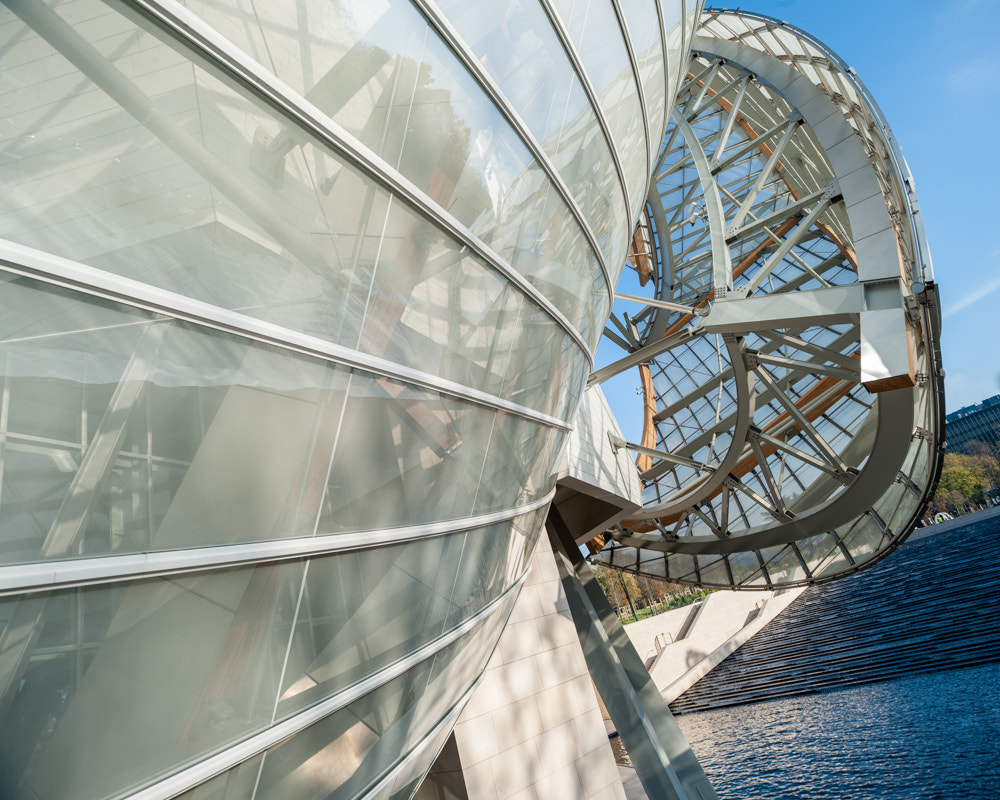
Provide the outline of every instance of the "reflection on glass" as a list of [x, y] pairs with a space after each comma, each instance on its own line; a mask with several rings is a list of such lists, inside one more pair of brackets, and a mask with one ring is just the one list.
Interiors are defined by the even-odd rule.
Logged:
[[[459, 518], [470, 515], [488, 444], [489, 433], [496, 411], [362, 372], [357, 372], [352, 380], [345, 415], [350, 422], [343, 427], [329, 471], [326, 492], [318, 523], [319, 533], [392, 527], [423, 521]], [[516, 504], [516, 492], [507, 493], [507, 509]]]
[[0, 279], [9, 308], [0, 322], [0, 362], [3, 366], [2, 388], [8, 407], [3, 434], [3, 483], [0, 492], [0, 559], [9, 562], [235, 542], [313, 534], [321, 496], [312, 487], [326, 475], [340, 420], [347, 379], [347, 371], [323, 362], [93, 298], [8, 275]]
[[[489, 339], [469, 324], [491, 332], [524, 314], [543, 317], [556, 335], [566, 336], [558, 323], [449, 237], [284, 118], [94, 0], [82, 0], [71, 9], [39, 3], [17, 8], [24, 19], [0, 9], [0, 32], [19, 43], [13, 73], [21, 89], [1, 96], [12, 112], [0, 131], [0, 178], [8, 189], [0, 199], [0, 236], [165, 289], [491, 391], [506, 393], [509, 341]], [[577, 226], [521, 143], [438, 42], [439, 64], [409, 67], [423, 82], [395, 84], [398, 107], [387, 121], [368, 108], [378, 127], [360, 138], [389, 156], [386, 131], [430, 130], [438, 105], [456, 115], [451, 132], [426, 137], [426, 153], [414, 133], [390, 161], [489, 242], [517, 242], [505, 254], [589, 339], [594, 331], [595, 293], [603, 290], [598, 268]], [[368, 102], [364, 85], [342, 80], [345, 68], [356, 79], [370, 67], [380, 74], [370, 47], [361, 46], [313, 87], [318, 105], [332, 112], [346, 107], [337, 92], [355, 91], [354, 115]], [[392, 31], [387, 40], [427, 38], [407, 23], [408, 4], [379, 17]], [[73, 29], [81, 18], [119, 33], [93, 44]], [[484, 285], [463, 314], [456, 314], [450, 287]], [[299, 38], [268, 30], [278, 54], [303, 45]], [[405, 63], [432, 55], [420, 45], [395, 57]], [[43, 81], [38, 61], [62, 76], [57, 82]], [[462, 146], [449, 156], [448, 141]]]
[[[629, 218], [608, 143], [601, 134], [596, 116], [557, 36], [539, 4], [514, 2], [471, 4], [445, 0], [438, 5], [473, 51], [555, 165], [590, 225], [609, 268], [615, 274], [623, 261]], [[646, 176], [640, 172], [635, 175], [636, 183], [644, 183]], [[594, 58], [604, 57], [603, 45]]]
[[386, 684], [289, 739], [266, 754], [257, 796], [260, 800], [310, 798], [320, 792], [330, 798], [349, 798], [361, 793], [385, 775], [392, 766], [420, 743], [457, 702], [454, 686], [468, 686], [485, 665], [509, 609], [509, 604], [443, 650]]
[[0, 752], [5, 757], [0, 796], [67, 800], [106, 797], [126, 789], [270, 723], [303, 569], [299, 562], [58, 592], [0, 600], [0, 702], [5, 723], [0, 730]]
[[[121, 795], [190, 766], [396, 664], [408, 670], [299, 734], [186, 793], [193, 800], [249, 795], [282, 798], [361, 789], [390, 774], [386, 795], [405, 793], [424, 767], [391, 772], [408, 753], [437, 748], [429, 733], [453, 712], [488, 660], [514, 598], [497, 602], [526, 570], [546, 509], [505, 522], [402, 543], [307, 559], [123, 581], [115, 555], [149, 553], [235, 543], [247, 558], [261, 552], [256, 543], [291, 537], [328, 536], [331, 543], [358, 542], [337, 534], [410, 526], [508, 510], [548, 496], [564, 433], [514, 414], [239, 336], [0, 271], [0, 565], [91, 557], [105, 583], [0, 600], [0, 795], [35, 800], [92, 800]], [[116, 2], [43, 0], [0, 5], [4, 81], [0, 89], [0, 238], [50, 254], [47, 268], [58, 273], [60, 257], [139, 282], [160, 307], [170, 307], [173, 293], [266, 322], [276, 338], [286, 328], [568, 419], [588, 372], [588, 357], [555, 319], [489, 264], [282, 113]], [[186, 4], [445, 209], [536, 287], [592, 343], [610, 302], [596, 255], [563, 198], [502, 115], [410, 3], [277, 1], [245, 5], [187, 0]], [[532, 53], [533, 36], [551, 43], [553, 32], [536, 6], [524, 4], [499, 40], [514, 56], [485, 65], [517, 103], [593, 229], [601, 254], [617, 269], [631, 222], [608, 145], [559, 43]], [[635, 91], [617, 58], [600, 89], [619, 126], [635, 108]], [[472, 619], [477, 626], [443, 650], [440, 639]], [[626, 157], [627, 170], [643, 168], [641, 155]]]
[[[382, 548], [275, 565], [217, 571], [0, 600], [0, 704], [6, 723], [0, 731], [1, 796], [67, 800], [106, 797], [173, 769], [334, 694], [410, 654], [465, 621], [502, 595], [523, 572], [525, 556], [537, 537], [538, 514], [506, 524]], [[483, 668], [511, 606], [512, 595], [458, 642], [359, 703], [402, 702], [398, 687], [405, 686], [412, 719], [429, 728], [453, 705]], [[238, 770], [221, 783], [242, 785], [247, 773]], [[387, 753], [401, 743], [390, 738], [379, 747]], [[350, 735], [335, 748], [353, 747]]]
[[[546, 429], [532, 421], [500, 411], [495, 418], [489, 449], [475, 500], [474, 513], [485, 513], [505, 507], [529, 503], [548, 494], [554, 486], [555, 478], [548, 466], [559, 451], [564, 435], [553, 429]], [[518, 498], [516, 502], [509, 501], [512, 496]]]
[[[522, 572], [520, 557], [529, 538], [511, 530], [510, 523], [448, 536], [314, 560], [308, 570], [291, 644], [277, 711], [279, 717], [287, 716], [420, 648], [440, 634], [459, 625], [502, 594]], [[537, 539], [537, 529], [529, 533], [531, 544]]]
[[247, 798], [252, 797], [262, 760], [262, 756], [256, 756], [195, 787], [189, 791], [177, 796], [177, 800], [231, 800], [235, 798]]

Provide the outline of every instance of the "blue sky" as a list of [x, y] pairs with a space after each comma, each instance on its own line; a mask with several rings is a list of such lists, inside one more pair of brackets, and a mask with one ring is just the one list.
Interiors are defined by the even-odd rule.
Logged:
[[994, 34], [1000, 27], [1000, 0], [884, 0], [875, 3], [870, 0], [756, 0], [741, 7], [787, 21], [820, 39], [854, 68], [878, 102], [895, 133], [914, 176], [944, 310], [943, 353], [946, 376], [946, 408], [950, 412], [1000, 392], [1000, 227], [992, 187], [1000, 186], [1000, 159], [995, 142], [1000, 120], [1000, 53]]

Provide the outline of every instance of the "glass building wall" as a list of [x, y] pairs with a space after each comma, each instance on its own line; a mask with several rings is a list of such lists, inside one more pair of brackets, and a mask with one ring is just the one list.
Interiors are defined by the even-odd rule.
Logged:
[[698, 9], [654, 0], [624, 4], [393, 2], [3, 0], [0, 4], [0, 283], [0, 796], [60, 800], [117, 797], [406, 797], [430, 765], [494, 647], [526, 570], [553, 488], [552, 471], [587, 375], [640, 206]]

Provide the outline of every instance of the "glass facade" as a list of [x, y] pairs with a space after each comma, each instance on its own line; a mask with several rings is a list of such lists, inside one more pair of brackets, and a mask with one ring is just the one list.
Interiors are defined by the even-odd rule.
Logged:
[[995, 395], [977, 404], [964, 407], [946, 416], [947, 436], [948, 452], [969, 454], [979, 443], [995, 449], [1000, 442], [1000, 395]]
[[[477, 683], [515, 602], [555, 488], [555, 468], [568, 435], [602, 335], [624, 343], [642, 378], [647, 424], [639, 459], [648, 507], [615, 531], [600, 558], [620, 568], [707, 585], [761, 586], [824, 579], [869, 561], [899, 542], [937, 473], [935, 354], [930, 310], [907, 317], [922, 332], [921, 384], [872, 400], [853, 375], [866, 327], [819, 304], [808, 324], [736, 333], [719, 328], [724, 298], [856, 289], [864, 237], [838, 193], [823, 194], [838, 172], [816, 128], [794, 117], [799, 98], [715, 58], [691, 54], [703, 4], [679, 1], [457, 0], [0, 0], [0, 291], [0, 796], [36, 800], [123, 798], [408, 798], [419, 784]], [[854, 134], [885, 157], [872, 161], [878, 200], [909, 208], [882, 122], [859, 83], [843, 80]], [[606, 328], [616, 289], [631, 290], [629, 264], [656, 293], [642, 312]], [[893, 230], [899, 254], [926, 280], [923, 237], [910, 215]], [[708, 13], [699, 33], [731, 44], [750, 32], [750, 16]], [[793, 33], [777, 32], [767, 48], [804, 46], [789, 62], [812, 75], [829, 53]], [[870, 498], [855, 499], [862, 469], [891, 476]], [[831, 523], [825, 513], [846, 496], [867, 509]], [[793, 238], [771, 223], [782, 213], [804, 222]], [[899, 312], [874, 287], [866, 310]], [[899, 300], [927, 304], [904, 286]]]
[[679, 81], [693, 18], [680, 3], [463, 3], [268, 0], [251, 4], [164, 0], [3, 0], [1, 4], [0, 273], [4, 302], [0, 341], [0, 796], [56, 800], [126, 797], [408, 797], [431, 764], [496, 644], [521, 584], [554, 487], [554, 468], [587, 376], [648, 181], [654, 149]]

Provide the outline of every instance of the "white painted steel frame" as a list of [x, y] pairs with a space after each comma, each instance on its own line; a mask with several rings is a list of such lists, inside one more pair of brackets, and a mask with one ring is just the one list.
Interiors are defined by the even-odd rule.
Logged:
[[[751, 426], [744, 437], [735, 429], [728, 454], [738, 453], [745, 457], [749, 454], [759, 460], [760, 480], [766, 497], [736, 477], [723, 478], [721, 521], [716, 520], [713, 512], [706, 514], [697, 502], [683, 514], [672, 532], [668, 532], [653, 514], [662, 514], [663, 504], [647, 507], [632, 516], [635, 521], [611, 533], [620, 544], [652, 549], [668, 556], [672, 553], [696, 555], [724, 554], [722, 561], [703, 563], [702, 567], [724, 565], [731, 584], [735, 583], [732, 566], [726, 554], [755, 551], [767, 586], [784, 581], [769, 573], [761, 549], [784, 545], [800, 566], [807, 583], [836, 576], [817, 574], [795, 542], [822, 534], [825, 527], [853, 571], [879, 559], [856, 559], [834, 527], [850, 523], [853, 518], [870, 517], [884, 538], [879, 552], [887, 552], [899, 544], [910, 528], [899, 524], [900, 505], [892, 505], [893, 528], [889, 528], [882, 516], [868, 511], [888, 490], [898, 474], [906, 481], [913, 495], [909, 501], [917, 515], [936, 482], [936, 468], [931, 464], [921, 489], [906, 474], [897, 472], [915, 458], [910, 435], [916, 425], [915, 448], [930, 434], [921, 426], [928, 424], [927, 420], [913, 418], [917, 405], [925, 406], [921, 396], [930, 398], [927, 413], [935, 417], [934, 404], [940, 405], [940, 375], [925, 375], [923, 379], [938, 383], [937, 388], [917, 388], [912, 391], [898, 389], [879, 396], [878, 426], [870, 456], [861, 471], [848, 467], [840, 452], [829, 444], [782, 385], [796, 375], [807, 375], [834, 381], [832, 387], [817, 398], [812, 407], [836, 396], [836, 385], [858, 384], [862, 371], [856, 358], [849, 358], [843, 348], [849, 337], [821, 344], [787, 333], [781, 333], [781, 328], [852, 324], [857, 337], [857, 319], [868, 308], [885, 308], [879, 305], [868, 306], [869, 287], [878, 287], [883, 281], [876, 279], [851, 285], [833, 285], [821, 275], [831, 265], [829, 261], [814, 269], [792, 249], [802, 243], [808, 245], [816, 235], [809, 230], [831, 205], [841, 199], [840, 187], [836, 180], [825, 186], [818, 186], [769, 214], [754, 216], [750, 211], [758, 202], [757, 197], [791, 144], [793, 134], [804, 120], [795, 107], [807, 96], [803, 85], [796, 88], [796, 101], [788, 100], [792, 110], [785, 118], [772, 124], [754, 125], [763, 132], [725, 149], [726, 139], [735, 129], [736, 115], [752, 113], [745, 108], [748, 88], [755, 79], [752, 70], [757, 64], [751, 56], [746, 63], [727, 61], [709, 46], [704, 57], [709, 62], [687, 84], [688, 108], [694, 108], [690, 120], [711, 108], [727, 92], [737, 89], [737, 100], [724, 113], [725, 118], [722, 140], [714, 140], [714, 152], [708, 158], [683, 113], [675, 114], [674, 127], [685, 134], [690, 150], [688, 164], [697, 167], [698, 178], [708, 201], [701, 212], [708, 217], [706, 228], [679, 256], [682, 261], [711, 238], [717, 303], [703, 320], [693, 316], [694, 308], [685, 305], [691, 298], [672, 303], [664, 296], [649, 300], [632, 296], [622, 298], [647, 304], [643, 315], [656, 314], [655, 308], [693, 315], [688, 341], [695, 341], [694, 332], [724, 334], [728, 337], [750, 332], [766, 340], [764, 349], [747, 349], [740, 358], [732, 358], [730, 368], [704, 384], [702, 388], [657, 413], [654, 419], [661, 420], [679, 412], [693, 397], [706, 395], [742, 374], [761, 380], [762, 391], [757, 403], [777, 401], [787, 418], [784, 429], [793, 423], [799, 427], [810, 446], [816, 449], [818, 457], [805, 452], [790, 443]], [[788, 280], [783, 288], [768, 296], [743, 299], [743, 292], [736, 292], [732, 300], [726, 296], [732, 286], [731, 267], [727, 266], [720, 275], [720, 263], [728, 262], [728, 258], [718, 258], [719, 240], [724, 236], [725, 244], [722, 248], [728, 256], [730, 246], [763, 231], [775, 244], [770, 245], [771, 255], [763, 257], [763, 266], [753, 273], [746, 288], [751, 292], [763, 285], [773, 267], [786, 258], [795, 261], [803, 272], [802, 279]], [[843, 488], [832, 501], [798, 519], [793, 519], [779, 488], [780, 482], [771, 471], [764, 453], [763, 444], [827, 475], [827, 480]], [[743, 180], [749, 180], [738, 199], [722, 185], [717, 188], [727, 197], [738, 217], [727, 226], [721, 225], [713, 198], [719, 203], [715, 177], [753, 154], [758, 149], [762, 150], [764, 167]], [[679, 332], [663, 340], [655, 333], [627, 345], [634, 351], [614, 364], [600, 369], [591, 376], [592, 381], [606, 378], [622, 369], [686, 344]], [[731, 491], [737, 491], [768, 512], [778, 524], [752, 529], [738, 536], [725, 531], [731, 505], [727, 502]], [[702, 463], [685, 455], [686, 451], [664, 452], [664, 448], [651, 448], [629, 443], [629, 448], [664, 465], [675, 464], [695, 471], [693, 493], [677, 492], [683, 502], [705, 493], [696, 491], [708, 482], [708, 475], [715, 473], [715, 465]], [[924, 358], [931, 366], [932, 373], [940, 368], [933, 363], [939, 356], [936, 334], [935, 314], [940, 314], [933, 295], [926, 299], [904, 304], [907, 316], [920, 323], [927, 345]], [[926, 251], [908, 171], [899, 169], [900, 157], [893, 137], [888, 149], [907, 197], [913, 199], [908, 210], [910, 222], [908, 230], [915, 242], [913, 250], [919, 260]], [[656, 219], [658, 233], [661, 238], [661, 269], [679, 270], [678, 255], [670, 249], [672, 227], [662, 209], [658, 209], [652, 199], [651, 213]], [[690, 534], [678, 537], [686, 516], [689, 529], [691, 517], [702, 519], [708, 536]], [[768, 227], [796, 216], [798, 223], [780, 240]], [[889, 131], [873, 102], [858, 80], [859, 92], [864, 95], [883, 132]], [[626, 554], [625, 569], [642, 573], [637, 553]], [[655, 523], [661, 534], [637, 533], [632, 529]], [[814, 279], [822, 288], [798, 293], [801, 283]], [[683, 209], [692, 198], [697, 185], [692, 183], [692, 190], [676, 204], [677, 209]], [[768, 370], [767, 365], [787, 371], [789, 379], [778, 379]], [[780, 354], [784, 346], [805, 353], [805, 357], [790, 357]], [[922, 280], [930, 274], [928, 260], [926, 270], [921, 264], [913, 276]], [[701, 582], [703, 577], [695, 557], [693, 582]], [[739, 409], [723, 424], [739, 426]], [[765, 150], [761, 145], [779, 134], [781, 141]], [[659, 181], [674, 171], [676, 164], [653, 178]], [[717, 75], [722, 85], [706, 100]], [[770, 27], [785, 29], [784, 23], [768, 20]], [[625, 341], [607, 330], [606, 335], [623, 345]], [[655, 467], [642, 475], [644, 481], [653, 478]], [[743, 42], [733, 25], [729, 29], [737, 42]], [[712, 20], [728, 12], [705, 12]], [[769, 86], [769, 91], [782, 97], [781, 87]], [[613, 558], [596, 557], [597, 562], [614, 564]], [[614, 546], [602, 555], [618, 555], [619, 548]], [[664, 145], [664, 159], [674, 137], [668, 133], [669, 142]], [[923, 292], [924, 286], [917, 282], [912, 291]], [[829, 423], [850, 436], [834, 419]], [[910, 515], [908, 526], [915, 523], [917, 517]], [[686, 224], [675, 216], [676, 227]], [[668, 570], [666, 575], [673, 579], [679, 577]], [[841, 260], [847, 257], [841, 246]], [[935, 452], [932, 441], [927, 450]], [[845, 533], [854, 534], [854, 525]], [[853, 82], [857, 76], [849, 72]], [[675, 506], [673, 511], [683, 510]]]
[[799, 39], [808, 42], [834, 64], [857, 92], [872, 115], [878, 127], [880, 136], [887, 145], [888, 155], [892, 163], [895, 174], [904, 187], [908, 201], [905, 210], [911, 222], [911, 240], [917, 260], [913, 266], [913, 281], [929, 282], [934, 280], [933, 266], [915, 191], [913, 178], [899, 144], [880, 107], [864, 83], [853, 69], [840, 56], [812, 34], [787, 22], [750, 11], [740, 10], [740, 17], [759, 21], [768, 26], [776, 26], [789, 32]]

